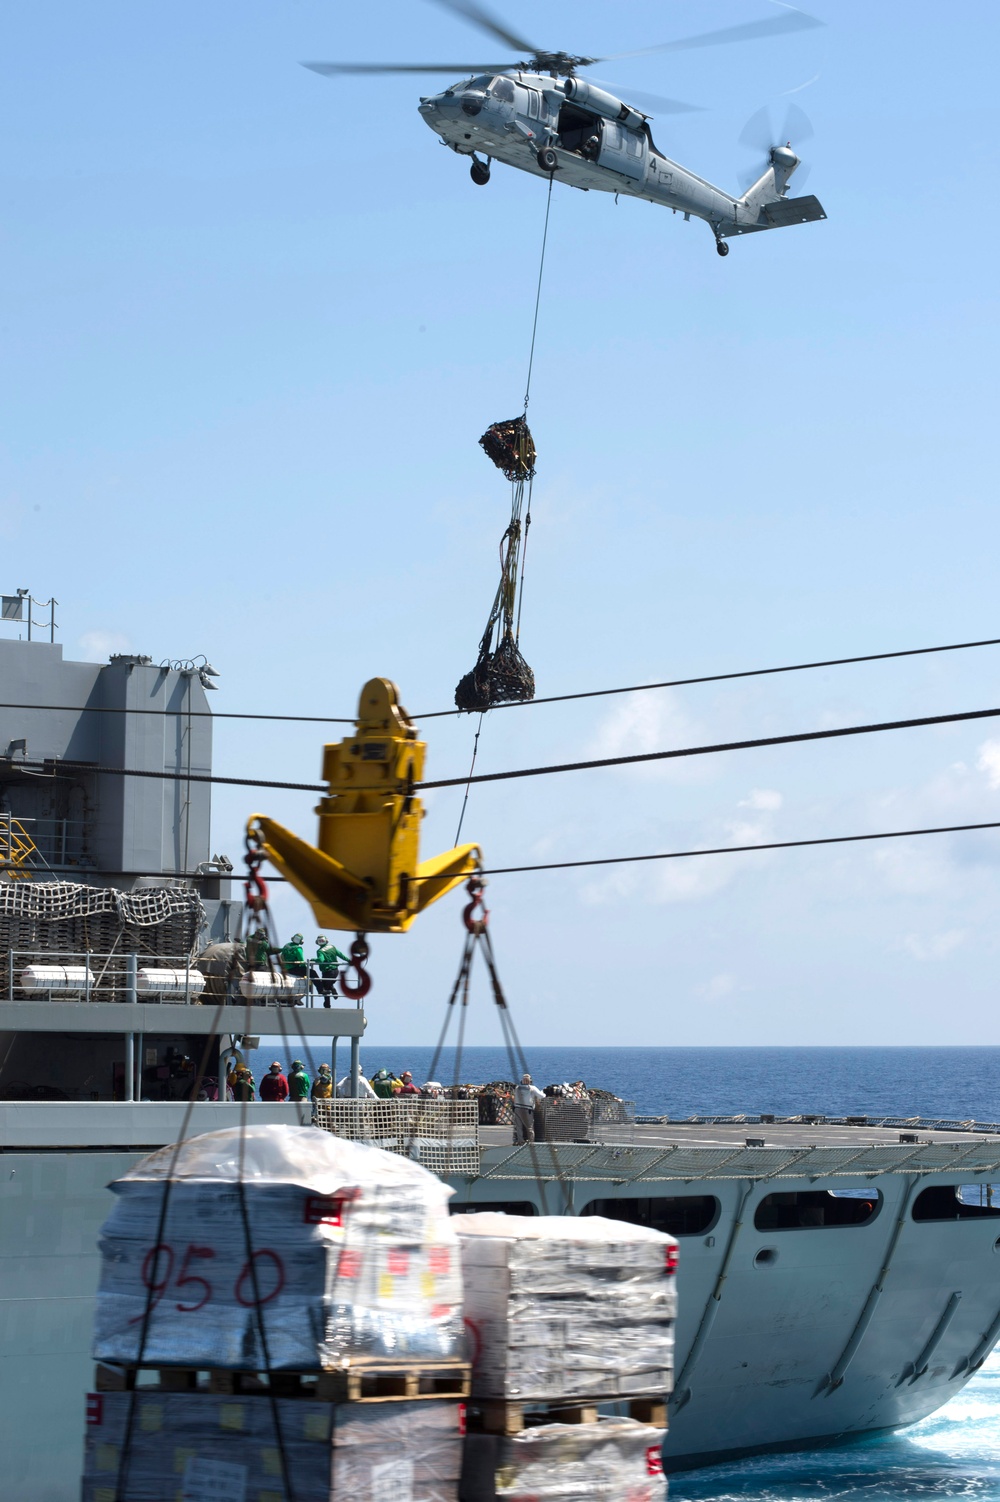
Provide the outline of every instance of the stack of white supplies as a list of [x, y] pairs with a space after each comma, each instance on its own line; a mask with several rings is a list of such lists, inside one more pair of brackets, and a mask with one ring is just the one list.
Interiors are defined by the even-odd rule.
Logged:
[[484, 1434], [467, 1436], [460, 1495], [463, 1502], [563, 1502], [590, 1502], [594, 1499], [606, 1499], [610, 1502], [665, 1502], [668, 1490], [661, 1459], [662, 1430], [628, 1419], [610, 1419], [576, 1425], [556, 1424], [539, 1426], [507, 1438]]
[[[264, 1370], [267, 1365], [259, 1331], [263, 1321], [271, 1368], [304, 1372], [346, 1365], [353, 1360], [464, 1360], [461, 1285], [454, 1228], [446, 1207], [452, 1191], [425, 1169], [405, 1158], [350, 1142], [309, 1127], [259, 1126], [208, 1133], [145, 1158], [112, 1186], [117, 1201], [101, 1233], [102, 1262], [93, 1351], [97, 1360], [133, 1364], [147, 1365]], [[241, 1179], [250, 1231], [248, 1250], [238, 1187]], [[161, 1226], [167, 1178], [172, 1178]]]
[[672, 1384], [677, 1243], [672, 1237], [648, 1228], [599, 1217], [525, 1217], [485, 1213], [455, 1217], [460, 1240], [466, 1323], [472, 1340], [473, 1397], [516, 1400], [597, 1399], [669, 1393]]
[[132, 1393], [90, 1394], [81, 1502], [160, 1502], [177, 1497], [189, 1502], [324, 1502], [343, 1497], [355, 1502], [397, 1502], [418, 1497], [423, 1502], [455, 1502], [461, 1465], [460, 1404], [439, 1400], [338, 1404], [299, 1399], [278, 1399], [277, 1405], [284, 1459], [278, 1446], [272, 1404], [266, 1395], [243, 1396], [137, 1391], [124, 1489], [119, 1493], [120, 1466]]

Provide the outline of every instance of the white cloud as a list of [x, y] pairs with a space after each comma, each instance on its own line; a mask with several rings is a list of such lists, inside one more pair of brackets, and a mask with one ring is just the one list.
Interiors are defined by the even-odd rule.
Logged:
[[695, 988], [696, 993], [710, 1001], [719, 1000], [733, 993], [736, 989], [736, 978], [730, 973], [721, 973], [712, 977], [706, 982]]
[[775, 790], [763, 789], [753, 789], [747, 798], [740, 802], [739, 807], [746, 807], [757, 811], [774, 812], [781, 808], [783, 804], [783, 797], [781, 793]]
[[991, 740], [984, 743], [979, 749], [976, 765], [979, 771], [986, 773], [989, 787], [994, 790], [1000, 789], [1000, 740]]
[[966, 941], [969, 930], [951, 929], [936, 935], [922, 936], [911, 933], [904, 938], [900, 947], [919, 961], [931, 961], [943, 959]]
[[110, 655], [130, 651], [130, 643], [127, 637], [117, 632], [97, 630], [84, 633], [78, 640], [77, 648], [83, 661], [106, 663]]
[[[665, 690], [654, 693], [644, 692], [625, 697], [603, 721], [588, 750], [588, 755], [599, 758], [641, 754], [696, 745], [712, 738], [698, 722], [688, 715], [675, 694]], [[681, 758], [622, 768], [626, 772], [678, 782], [703, 781], [714, 774], [704, 758]]]

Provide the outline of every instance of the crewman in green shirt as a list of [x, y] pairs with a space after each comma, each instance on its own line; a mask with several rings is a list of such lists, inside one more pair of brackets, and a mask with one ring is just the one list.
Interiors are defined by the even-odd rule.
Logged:
[[292, 1101], [309, 1100], [311, 1083], [301, 1060], [294, 1060], [291, 1066], [288, 1077], [289, 1097]]
[[280, 952], [282, 963], [287, 974], [294, 976], [303, 976], [307, 974], [303, 944], [304, 944], [303, 936], [299, 933], [292, 936], [289, 942], [282, 947]]
[[320, 935], [316, 939], [317, 951], [314, 964], [319, 973], [317, 989], [324, 999], [324, 1007], [331, 1007], [331, 998], [336, 995], [336, 984], [339, 974], [340, 963], [348, 963], [348, 957], [333, 945], [326, 936]]

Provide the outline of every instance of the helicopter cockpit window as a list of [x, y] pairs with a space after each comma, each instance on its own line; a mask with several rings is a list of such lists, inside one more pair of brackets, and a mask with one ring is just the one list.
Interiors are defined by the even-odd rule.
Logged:
[[508, 103], [515, 103], [515, 91], [513, 81], [506, 77], [501, 76], [494, 79], [491, 91], [495, 98]]

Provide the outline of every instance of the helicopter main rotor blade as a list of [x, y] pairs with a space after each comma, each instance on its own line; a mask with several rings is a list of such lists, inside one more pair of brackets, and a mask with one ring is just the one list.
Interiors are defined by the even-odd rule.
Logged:
[[512, 30], [485, 7], [474, 0], [434, 0], [438, 5], [463, 17], [482, 29], [513, 48], [521, 50], [528, 56], [534, 56], [539, 49]]
[[660, 52], [682, 51], [761, 39], [789, 33], [822, 27], [825, 23], [801, 11], [789, 7], [785, 14], [695, 35], [635, 51], [612, 55], [594, 61], [613, 61]]
[[616, 97], [627, 103], [634, 103], [641, 109], [645, 106], [662, 114], [683, 114], [703, 111], [704, 107], [658, 95], [630, 89], [624, 90], [619, 86], [600, 79], [592, 79], [599, 86], [607, 89]]
[[303, 62], [302, 66], [324, 76], [398, 74], [443, 73], [459, 77], [475, 73], [492, 74], [505, 72], [517, 67], [517, 63], [470, 64], [466, 63], [448, 64], [419, 63], [415, 64], [367, 63]]

